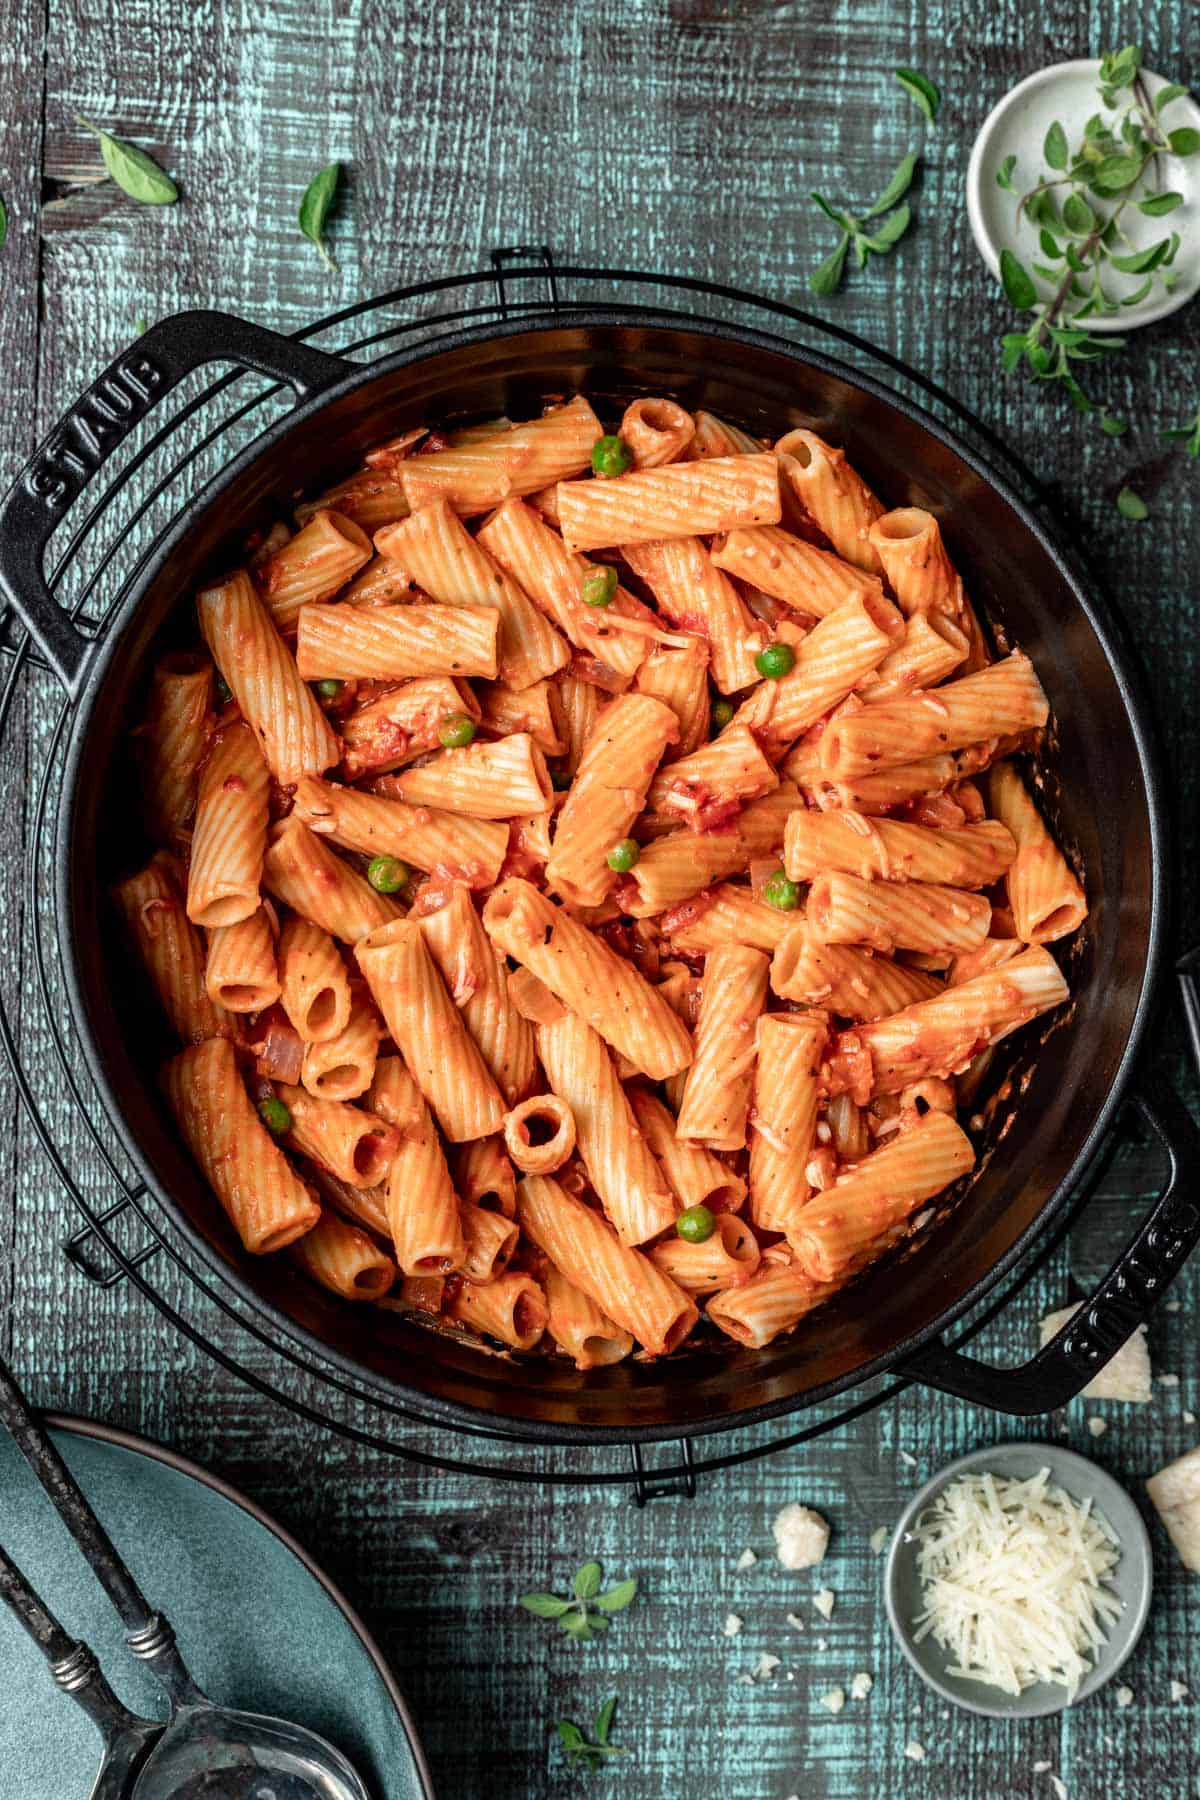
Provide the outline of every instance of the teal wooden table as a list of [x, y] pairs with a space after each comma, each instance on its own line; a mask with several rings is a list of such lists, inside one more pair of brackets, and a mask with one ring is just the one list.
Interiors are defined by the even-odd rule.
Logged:
[[[970, 241], [962, 190], [969, 142], [988, 108], [1013, 81], [1044, 63], [1133, 41], [1169, 77], [1200, 78], [1200, 15], [1193, 6], [893, 0], [610, 0], [396, 5], [384, 0], [266, 0], [265, 5], [51, 0], [8, 9], [0, 77], [0, 185], [12, 222], [0, 263], [0, 330], [7, 403], [0, 418], [0, 474], [7, 481], [71, 396], [149, 320], [190, 305], [223, 306], [284, 330], [396, 283], [483, 265], [494, 245], [550, 241], [562, 259], [650, 267], [741, 284], [803, 304], [806, 275], [832, 246], [808, 189], [864, 198], [922, 134], [921, 120], [889, 73], [899, 63], [929, 71], [945, 97], [916, 198], [918, 224], [896, 253], [822, 306], [937, 379], [997, 427], [1050, 484], [1141, 643], [1179, 801], [1179, 867], [1196, 871], [1198, 467], [1159, 442], [1157, 427], [1194, 409], [1200, 374], [1196, 309], [1140, 336], [1103, 376], [1104, 392], [1133, 428], [1114, 441], [1000, 372], [995, 340], [1009, 318]], [[1181, 1377], [1144, 1408], [1074, 1403], [1063, 1415], [1016, 1425], [915, 1389], [807, 1448], [705, 1479], [695, 1500], [633, 1509], [623, 1492], [512, 1488], [415, 1469], [308, 1427], [212, 1365], [126, 1290], [95, 1291], [57, 1253], [74, 1221], [9, 1090], [0, 1090], [0, 1344], [41, 1401], [143, 1431], [213, 1465], [274, 1511], [324, 1560], [381, 1635], [417, 1711], [443, 1800], [567, 1795], [577, 1789], [700, 1800], [875, 1796], [970, 1800], [1067, 1792], [1073, 1800], [1179, 1800], [1196, 1792], [1200, 1593], [1155, 1529], [1157, 1591], [1150, 1628], [1126, 1674], [1134, 1701], [1122, 1710], [1111, 1689], [1075, 1713], [1018, 1728], [944, 1712], [896, 1655], [884, 1621], [871, 1533], [891, 1522], [913, 1487], [959, 1451], [1013, 1437], [1053, 1436], [1093, 1455], [1131, 1487], [1196, 1440], [1198, 1275], [1193, 1268], [1150, 1332], [1156, 1368]], [[1034, 1346], [1039, 1315], [1084, 1290], [1161, 1176], [1152, 1152], [1130, 1138], [1071, 1242], [980, 1341], [996, 1360], [1020, 1361]], [[643, 1588], [603, 1641], [578, 1647], [513, 1604], [527, 1588], [560, 1587], [588, 1554]], [[177, 175], [184, 198], [172, 209], [137, 208], [100, 177], [95, 141], [71, 121], [76, 110], [144, 143]], [[814, 1577], [788, 1574], [772, 1556], [770, 1518], [793, 1497], [818, 1506], [835, 1530], [821, 1579], [837, 1596], [828, 1624], [813, 1609]], [[25, 695], [27, 758], [11, 757], [0, 786], [1, 892], [11, 893], [28, 824], [27, 782], [52, 715], [36, 681]], [[610, 1693], [622, 1696], [613, 1737], [633, 1754], [597, 1777], [568, 1772], [551, 1733], [561, 1715], [586, 1722]], [[330, 277], [294, 227], [299, 195], [317, 167], [339, 156], [350, 176], [331, 234], [341, 273]], [[18, 996], [30, 978], [27, 920], [14, 900], [0, 914], [3, 978]], [[865, 1669], [872, 1695], [831, 1718], [818, 1697]], [[1157, 1053], [1165, 1076], [1182, 1076], [1181, 1027], [1165, 1014]], [[21, 1016], [26, 1065], [52, 1079], [33, 1010]], [[1148, 499], [1151, 520], [1131, 525], [1113, 506], [1126, 482]], [[1182, 881], [1178, 946], [1200, 930]], [[780, 1660], [766, 1679], [738, 1681], [764, 1653]]]

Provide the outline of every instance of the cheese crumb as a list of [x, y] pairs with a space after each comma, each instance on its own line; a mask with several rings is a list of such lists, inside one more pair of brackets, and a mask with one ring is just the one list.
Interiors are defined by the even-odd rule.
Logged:
[[731, 1612], [726, 1615], [723, 1626], [723, 1633], [726, 1638], [733, 1638], [741, 1632], [744, 1622], [742, 1618]]
[[1156, 1378], [1161, 1386], [1165, 1388], [1177, 1388], [1180, 1384], [1180, 1378], [1178, 1374], [1174, 1373], [1162, 1373]]
[[914, 1762], [924, 1762], [926, 1755], [924, 1747], [918, 1742], [910, 1739], [904, 1746], [904, 1756]]
[[887, 1542], [889, 1533], [888, 1527], [881, 1527], [872, 1533], [868, 1543], [873, 1555], [877, 1556], [881, 1554]]
[[796, 1501], [782, 1508], [773, 1521], [772, 1528], [776, 1543], [778, 1560], [788, 1570], [799, 1570], [819, 1564], [825, 1555], [830, 1533], [830, 1525], [817, 1513]]
[[1067, 1800], [1067, 1795], [1068, 1791], [1065, 1783], [1057, 1774], [1050, 1774], [1050, 1782], [1053, 1787], [1058, 1800]]
[[1087, 1426], [1092, 1438], [1097, 1439], [1107, 1431], [1107, 1423], [1102, 1417], [1094, 1415], [1087, 1418]]
[[867, 1671], [859, 1671], [852, 1677], [850, 1692], [853, 1699], [858, 1700], [865, 1699], [871, 1692], [873, 1685], [873, 1678]]
[[1125, 1684], [1116, 1688], [1115, 1697], [1117, 1706], [1123, 1709], [1128, 1707], [1134, 1702], [1134, 1694], [1132, 1689]]
[[1173, 1702], [1178, 1702], [1188, 1698], [1189, 1690], [1186, 1685], [1177, 1680], [1172, 1680], [1170, 1684], [1170, 1697]]
[[819, 1653], [824, 1653], [829, 1649], [828, 1640], [822, 1637], [817, 1640], [817, 1649]]
[[752, 1671], [752, 1675], [756, 1680], [765, 1678], [773, 1673], [780, 1664], [781, 1659], [768, 1653], [763, 1653], [759, 1658]]
[[1182, 1421], [1187, 1424], [1191, 1425], [1196, 1422], [1196, 1414], [1191, 1409], [1185, 1409], [1182, 1413]]
[[831, 1618], [835, 1603], [835, 1595], [832, 1589], [822, 1588], [813, 1597], [813, 1605], [827, 1621]]
[[789, 1626], [798, 1631], [803, 1631], [805, 1628], [804, 1622], [795, 1612], [790, 1612], [786, 1614], [786, 1621]]
[[917, 1466], [917, 1458], [905, 1450], [901, 1449], [898, 1453], [900, 1459], [907, 1468], [914, 1468]]
[[1051, 1767], [1049, 1760], [1038, 1760], [1033, 1763], [1032, 1768], [1032, 1773], [1039, 1774], [1050, 1772]]
[[742, 1685], [755, 1685], [755, 1676], [749, 1671], [740, 1671], [735, 1679], [737, 1684]]
[[756, 1553], [751, 1549], [747, 1547], [740, 1554], [735, 1563], [735, 1568], [739, 1571], [743, 1571], [753, 1566], [758, 1560]]
[[845, 1692], [840, 1688], [835, 1688], [819, 1697], [819, 1703], [832, 1714], [837, 1715], [843, 1710], [845, 1703]]
[[1168, 1313], [1178, 1313], [1181, 1309], [1182, 1303], [1178, 1298], [1174, 1298], [1167, 1301], [1164, 1306], [1164, 1311]]
[[[1144, 1403], [1152, 1398], [1150, 1358], [1146, 1340], [1146, 1328], [1143, 1324], [1099, 1370], [1081, 1391], [1084, 1398], [1119, 1400]], [[1040, 1323], [1040, 1343], [1043, 1348], [1076, 1313], [1082, 1302], [1047, 1315]]]

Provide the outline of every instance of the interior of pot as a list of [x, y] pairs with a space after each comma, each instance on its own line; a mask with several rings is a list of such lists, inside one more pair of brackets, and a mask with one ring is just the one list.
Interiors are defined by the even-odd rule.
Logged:
[[[283, 1328], [311, 1338], [373, 1382], [421, 1398], [430, 1410], [516, 1421], [531, 1435], [675, 1434], [791, 1407], [850, 1383], [930, 1330], [983, 1284], [1044, 1214], [1087, 1141], [1116, 1081], [1140, 999], [1154, 929], [1149, 798], [1127, 692], [1070, 580], [1016, 508], [920, 419], [831, 366], [747, 334], [669, 325], [576, 322], [496, 336], [473, 335], [424, 356], [392, 361], [331, 402], [278, 429], [223, 487], [218, 507], [205, 495], [129, 618], [81, 712], [74, 756], [75, 788], [62, 835], [64, 947], [99, 1077], [157, 1196], [204, 1258]], [[116, 917], [99, 898], [145, 854], [130, 804], [129, 725], [139, 717], [151, 662], [165, 648], [195, 637], [188, 594], [248, 530], [287, 513], [299, 487], [312, 492], [348, 471], [370, 446], [416, 424], [504, 412], [516, 419], [581, 388], [607, 422], [636, 394], [664, 394], [772, 436], [805, 425], [841, 444], [887, 504], [925, 506], [939, 517], [951, 553], [983, 615], [1033, 658], [1055, 713], [1041, 767], [1055, 831], [1085, 874], [1091, 915], [1065, 961], [1075, 996], [1065, 1018], [1001, 1046], [988, 1092], [1007, 1080], [1012, 1097], [996, 1107], [966, 1192], [943, 1198], [925, 1234], [866, 1275], [787, 1338], [757, 1352], [705, 1335], [662, 1364], [630, 1362], [582, 1375], [559, 1358], [510, 1359], [438, 1338], [394, 1314], [341, 1302], [304, 1279], [287, 1259], [246, 1257], [183, 1148], [155, 1088], [156, 1065], [172, 1050], [143, 978], [130, 968]]]

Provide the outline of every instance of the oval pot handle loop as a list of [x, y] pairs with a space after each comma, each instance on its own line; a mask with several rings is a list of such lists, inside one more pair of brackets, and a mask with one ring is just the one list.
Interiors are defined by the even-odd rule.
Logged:
[[345, 360], [231, 315], [198, 310], [176, 314], [155, 324], [118, 356], [64, 415], [40, 445], [0, 505], [0, 600], [12, 608], [72, 698], [78, 693], [92, 645], [56, 601], [45, 578], [45, 553], [51, 536], [71, 505], [124, 439], [186, 375], [205, 364], [227, 361], [275, 378], [291, 387], [299, 401], [331, 387], [356, 366]]
[[1063, 1405], [1076, 1395], [1147, 1318], [1200, 1239], [1200, 1130], [1173, 1089], [1159, 1088], [1152, 1097], [1144, 1088], [1135, 1092], [1132, 1100], [1170, 1159], [1167, 1183], [1143, 1224], [1095, 1291], [1063, 1328], [1028, 1362], [1014, 1369], [997, 1369], [936, 1339], [905, 1360], [896, 1372], [958, 1397], [1016, 1416], [1040, 1415]]

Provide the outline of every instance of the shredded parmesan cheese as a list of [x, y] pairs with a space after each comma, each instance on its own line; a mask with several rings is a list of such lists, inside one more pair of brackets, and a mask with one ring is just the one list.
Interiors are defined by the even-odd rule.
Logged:
[[872, 1533], [868, 1543], [873, 1556], [881, 1555], [888, 1540], [889, 1532], [887, 1527], [881, 1527]]
[[723, 1626], [724, 1637], [731, 1638], [736, 1636], [741, 1632], [744, 1622], [741, 1617], [731, 1612], [726, 1615]]
[[[1119, 1400], [1145, 1404], [1152, 1399], [1151, 1365], [1146, 1339], [1145, 1325], [1139, 1327], [1109, 1361], [1105, 1363], [1081, 1391], [1083, 1398]], [[1045, 1346], [1077, 1313], [1081, 1302], [1052, 1313], [1041, 1320], [1039, 1329], [1041, 1346]]]
[[740, 1554], [734, 1567], [739, 1571], [743, 1571], [753, 1566], [757, 1561], [756, 1553], [747, 1546]]
[[916, 1643], [931, 1635], [952, 1657], [947, 1673], [1016, 1695], [1038, 1681], [1065, 1685], [1071, 1702], [1122, 1606], [1105, 1580], [1120, 1556], [1119, 1540], [1087, 1499], [1078, 1505], [1044, 1467], [1030, 1480], [1007, 1479], [985, 1471], [963, 1473], [941, 1491], [913, 1527], [924, 1606], [914, 1623]]
[[924, 1762], [926, 1754], [924, 1747], [918, 1742], [910, 1739], [904, 1746], [904, 1756], [914, 1762]]
[[815, 1608], [827, 1621], [831, 1618], [835, 1603], [835, 1595], [832, 1589], [822, 1587], [813, 1597], [813, 1603]]
[[858, 1671], [853, 1677], [851, 1683], [851, 1698], [858, 1700], [865, 1699], [871, 1692], [873, 1685], [873, 1678], [867, 1671]]
[[832, 1714], [837, 1715], [843, 1710], [845, 1703], [845, 1692], [840, 1688], [835, 1688], [819, 1697], [819, 1703]]

